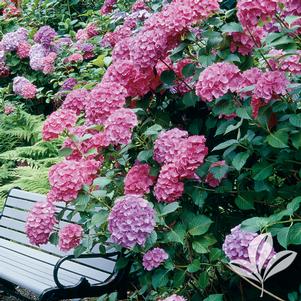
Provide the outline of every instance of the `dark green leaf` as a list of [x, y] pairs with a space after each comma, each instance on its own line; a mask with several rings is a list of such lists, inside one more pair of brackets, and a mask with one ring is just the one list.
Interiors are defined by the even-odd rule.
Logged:
[[239, 209], [244, 210], [248, 210], [255, 209], [254, 206], [254, 202], [251, 198], [246, 196], [247, 195], [240, 195], [235, 199], [235, 203]]
[[173, 85], [176, 79], [176, 75], [174, 71], [170, 70], [167, 70], [163, 71], [160, 78], [162, 82], [166, 84], [171, 86], [172, 85]]
[[238, 153], [234, 158], [232, 162], [233, 167], [237, 170], [240, 171], [246, 163], [246, 162], [250, 155], [248, 154], [250, 153], [245, 152], [243, 153]]

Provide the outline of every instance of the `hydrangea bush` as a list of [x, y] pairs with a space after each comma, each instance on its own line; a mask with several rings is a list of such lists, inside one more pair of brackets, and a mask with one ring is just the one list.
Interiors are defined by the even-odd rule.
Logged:
[[[5, 33], [0, 43], [0, 73], [21, 102], [50, 101], [51, 108], [42, 130], [43, 140], [52, 142], [64, 138], [61, 151], [62, 161], [52, 166], [49, 172], [50, 189], [46, 202], [35, 207], [29, 215], [26, 230], [32, 243], [38, 245], [52, 241], [65, 251], [75, 248], [76, 256], [89, 251], [100, 242], [99, 253], [114, 247], [123, 253], [117, 268], [123, 268], [131, 262], [131, 283], [128, 300], [171, 301], [194, 300], [257, 300], [258, 292], [234, 275], [227, 265], [230, 260], [249, 259], [248, 246], [261, 233], [272, 233], [275, 247], [268, 255], [265, 265], [282, 249], [291, 249], [300, 253], [301, 203], [300, 169], [301, 127], [300, 101], [301, 89], [301, 2], [294, 0], [238, 0], [235, 9], [230, 9], [229, 1], [207, 0], [137, 1], [125, 9], [123, 1], [105, 1], [101, 9], [93, 14], [84, 27], [68, 35], [47, 25], [33, 31], [20, 27]], [[292, 276], [301, 268], [299, 255], [286, 277], [276, 280], [269, 290], [284, 299], [297, 290], [300, 280]], [[52, 230], [64, 212], [55, 216], [52, 208], [59, 200], [73, 206], [81, 217], [81, 225]], [[26, 67], [30, 74], [44, 75], [49, 81], [45, 85], [36, 77], [20, 73]], [[22, 60], [22, 69], [11, 64], [14, 59]], [[15, 100], [9, 95], [6, 108]]]

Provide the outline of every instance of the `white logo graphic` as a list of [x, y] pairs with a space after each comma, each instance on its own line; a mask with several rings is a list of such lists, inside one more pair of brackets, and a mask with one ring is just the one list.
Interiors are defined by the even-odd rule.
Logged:
[[261, 284], [261, 297], [263, 296], [264, 290], [264, 282], [271, 277], [289, 267], [295, 259], [297, 255], [297, 253], [293, 251], [282, 251], [278, 253], [271, 257], [273, 250], [273, 241], [272, 237], [270, 233], [266, 234], [262, 234], [255, 238], [250, 244], [248, 248], [249, 261], [241, 259], [234, 260], [230, 261], [229, 265], [234, 272], [241, 276], [255, 281]]

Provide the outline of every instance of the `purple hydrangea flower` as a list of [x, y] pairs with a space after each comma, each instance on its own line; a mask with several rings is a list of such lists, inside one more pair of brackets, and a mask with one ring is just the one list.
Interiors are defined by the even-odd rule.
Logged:
[[45, 46], [50, 46], [54, 39], [57, 34], [55, 30], [49, 26], [42, 26], [37, 32], [34, 37], [34, 41]]
[[28, 32], [25, 28], [21, 27], [17, 30], [12, 32], [10, 32], [8, 33], [3, 36], [1, 43], [2, 44], [3, 50], [8, 52], [17, 50], [18, 47], [20, 43], [26, 41], [28, 37]]
[[[241, 230], [241, 226], [239, 225], [237, 226], [231, 230], [231, 234], [227, 235], [226, 237], [222, 248], [226, 255], [230, 260], [234, 260], [241, 259], [249, 261], [249, 259], [248, 248], [250, 244], [258, 235], [257, 233], [254, 233]], [[266, 266], [268, 262], [275, 254], [276, 254], [274, 250], [272, 250], [270, 255], [265, 264]], [[260, 250], [261, 245], [259, 248], [259, 252], [260, 252]], [[255, 254], [258, 256], [259, 258], [259, 254]]]
[[167, 260], [169, 256], [168, 255], [162, 248], [155, 248], [145, 253], [145, 255], [143, 257], [143, 266], [145, 270], [150, 271], [160, 266], [160, 264]]
[[78, 82], [77, 81], [75, 78], [67, 78], [63, 83], [61, 86], [61, 89], [60, 90], [71, 90], [75, 87], [73, 86], [76, 86]]
[[50, 53], [50, 49], [40, 44], [34, 44], [31, 48], [30, 53], [29, 51], [30, 65], [32, 69], [37, 71], [39, 70], [43, 70], [44, 66], [44, 58]]
[[111, 234], [111, 238], [113, 242], [118, 244], [126, 248], [133, 248], [137, 244], [143, 246], [147, 239], [154, 229], [155, 225], [155, 213], [154, 209], [150, 205], [150, 203], [141, 197], [136, 195], [126, 195], [126, 196], [119, 198], [115, 204], [109, 216], [108, 221], [108, 228]]

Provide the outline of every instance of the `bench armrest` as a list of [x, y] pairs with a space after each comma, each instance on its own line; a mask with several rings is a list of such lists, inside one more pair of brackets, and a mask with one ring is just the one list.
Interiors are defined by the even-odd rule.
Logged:
[[[103, 255], [101, 254], [83, 254], [77, 257], [76, 257], [73, 255], [68, 255], [60, 259], [56, 264], [54, 268], [53, 274], [54, 280], [58, 288], [63, 289], [67, 288], [59, 281], [58, 273], [61, 266], [65, 261], [67, 261], [75, 259], [80, 259], [99, 258], [108, 258], [116, 256], [120, 256], [120, 253], [118, 252], [112, 252]], [[83, 277], [82, 277], [78, 284], [75, 286], [79, 286], [87, 282], [87, 279]], [[107, 281], [113, 277], [116, 276], [117, 273], [113, 273], [109, 278]]]

